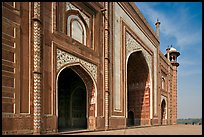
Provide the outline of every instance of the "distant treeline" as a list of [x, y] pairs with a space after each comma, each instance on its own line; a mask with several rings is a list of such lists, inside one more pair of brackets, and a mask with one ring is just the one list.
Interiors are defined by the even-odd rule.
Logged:
[[202, 118], [189, 118], [187, 119], [177, 119], [177, 124], [202, 124]]

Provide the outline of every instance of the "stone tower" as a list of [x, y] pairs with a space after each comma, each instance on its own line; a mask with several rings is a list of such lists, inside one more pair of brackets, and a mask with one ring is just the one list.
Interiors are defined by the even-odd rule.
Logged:
[[172, 65], [173, 70], [172, 77], [172, 86], [171, 84], [172, 90], [172, 124], [176, 124], [177, 118], [177, 68], [179, 65], [178, 61], [177, 63], [177, 58], [180, 54], [175, 48], [171, 47], [172, 48], [167, 48], [167, 52], [166, 56], [167, 54], [167, 59], [169, 60]]
[[157, 22], [155, 23], [156, 27], [156, 34], [159, 40], [160, 38], [160, 24], [161, 24], [159, 20], [157, 18]]

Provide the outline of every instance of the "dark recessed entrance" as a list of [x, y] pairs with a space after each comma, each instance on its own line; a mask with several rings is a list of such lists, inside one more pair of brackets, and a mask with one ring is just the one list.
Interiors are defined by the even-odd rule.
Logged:
[[129, 111], [128, 114], [128, 124], [127, 122], [128, 126], [134, 126], [134, 112], [133, 111]]
[[165, 121], [165, 117], [166, 113], [165, 112], [166, 104], [164, 99], [163, 98], [161, 105], [161, 125], [162, 125], [166, 123], [163, 121]]
[[128, 114], [127, 121], [127, 126], [136, 126], [145, 125], [149, 124], [150, 106], [150, 100], [149, 102], [150, 96], [150, 89], [148, 85], [149, 81], [149, 71], [148, 66], [146, 62], [145, 58], [142, 52], [140, 51], [139, 51], [131, 54], [128, 60], [127, 69], [127, 110]]
[[58, 130], [62, 131], [63, 130], [85, 129], [87, 129], [87, 103], [87, 96], [86, 89], [85, 85], [83, 81], [76, 72], [75, 72], [70, 68], [66, 68], [59, 74], [58, 81]]

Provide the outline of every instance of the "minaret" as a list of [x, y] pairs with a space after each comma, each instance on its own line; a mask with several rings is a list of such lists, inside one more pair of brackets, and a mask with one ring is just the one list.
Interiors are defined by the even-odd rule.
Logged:
[[172, 85], [172, 124], [176, 124], [177, 122], [177, 68], [179, 65], [178, 61], [177, 63], [177, 58], [180, 54], [175, 48], [171, 47], [172, 48], [168, 49], [167, 56], [167, 58], [169, 53], [169, 60], [172, 65], [173, 69]]
[[[158, 118], [160, 117], [160, 113], [158, 113], [159, 108], [158, 107], [159, 102], [158, 99], [159, 99], [158, 96], [161, 92], [160, 88], [161, 89], [162, 88], [158, 85], [156, 85], [158, 90], [154, 95], [153, 99], [154, 101], [154, 107], [153, 109], [154, 113], [153, 111], [154, 118], [153, 118], [155, 122], [152, 123], [155, 124], [159, 124], [159, 120]], [[158, 40], [159, 44], [158, 42], [157, 54], [158, 52], [157, 57], [157, 63], [160, 64], [160, 53], [159, 55], [160, 51], [160, 24], [161, 24], [157, 18], [157, 22], [155, 23], [156, 27], [156, 36]], [[161, 69], [160, 67], [162, 66], [158, 65], [157, 68], [158, 69], [157, 72], [157, 77], [158, 75], [157, 79], [159, 82], [159, 78], [161, 77]]]
[[156, 27], [156, 34], [159, 40], [160, 40], [160, 24], [161, 24], [159, 20], [157, 18], [157, 22], [155, 23]]

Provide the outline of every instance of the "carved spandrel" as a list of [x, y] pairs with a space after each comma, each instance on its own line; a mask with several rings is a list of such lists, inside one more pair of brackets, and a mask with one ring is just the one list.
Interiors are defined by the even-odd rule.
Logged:
[[66, 52], [62, 51], [58, 49], [57, 50], [57, 72], [60, 68], [61, 67], [66, 64], [71, 63], [75, 63], [79, 62], [79, 58], [76, 57]]
[[152, 69], [152, 64], [151, 66], [152, 62], [152, 58], [150, 54], [141, 46], [139, 44], [127, 31], [126, 34], [126, 58], [129, 54], [130, 53], [134, 51], [139, 51], [140, 49], [143, 53], [143, 55], [144, 55], [148, 65], [151, 71]]
[[63, 51], [59, 49], [57, 49], [57, 70], [58, 72], [60, 68], [65, 65], [71, 63], [79, 63], [85, 67], [89, 72], [97, 83], [97, 66], [84, 60], [72, 55], [67, 52]]

